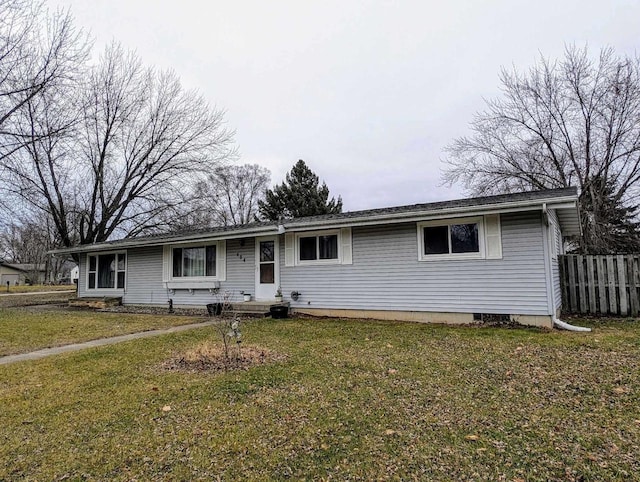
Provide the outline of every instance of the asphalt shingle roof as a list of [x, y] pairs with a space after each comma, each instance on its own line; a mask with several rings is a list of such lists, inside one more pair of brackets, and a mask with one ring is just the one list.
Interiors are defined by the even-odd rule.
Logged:
[[[317, 223], [321, 224], [326, 222], [392, 215], [402, 216], [404, 214], [434, 212], [452, 209], [526, 201], [534, 202], [538, 200], [576, 196], [578, 190], [574, 187], [558, 189], [535, 191], [443, 201], [355, 211], [290, 219], [284, 219], [281, 223], [292, 227]], [[197, 229], [185, 230], [173, 233], [160, 233], [99, 243], [100, 246], [117, 245], [125, 242], [129, 243], [136, 241], [146, 244], [155, 240], [170, 241], [201, 234], [214, 236], [230, 232], [258, 230], [261, 228], [277, 226], [281, 222], [273, 221], [262, 221], [236, 226], [210, 227]], [[63, 252], [68, 250], [59, 250]]]

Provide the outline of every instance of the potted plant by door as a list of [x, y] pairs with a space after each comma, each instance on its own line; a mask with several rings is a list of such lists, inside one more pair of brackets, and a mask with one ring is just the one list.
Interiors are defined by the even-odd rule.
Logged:
[[275, 301], [279, 303], [283, 301], [283, 299], [282, 292], [280, 287], [278, 287], [278, 288], [275, 295]]
[[249, 293], [244, 293], [243, 296], [243, 301], [246, 302], [250, 302], [251, 300], [251, 294]]

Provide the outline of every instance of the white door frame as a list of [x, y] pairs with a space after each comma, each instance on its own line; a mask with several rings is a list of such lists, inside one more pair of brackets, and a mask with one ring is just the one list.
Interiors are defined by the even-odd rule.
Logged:
[[[254, 299], [259, 300], [274, 300], [276, 291], [280, 283], [279, 243], [278, 236], [268, 236], [264, 237], [255, 237], [255, 295]], [[274, 283], [273, 288], [267, 288], [271, 291], [267, 294], [264, 293], [264, 289], [260, 289], [260, 241], [274, 241]]]

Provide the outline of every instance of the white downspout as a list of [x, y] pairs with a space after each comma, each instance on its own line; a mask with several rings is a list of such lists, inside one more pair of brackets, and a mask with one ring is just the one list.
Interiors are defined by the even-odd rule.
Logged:
[[553, 314], [553, 322], [554, 326], [560, 329], [577, 332], [592, 332], [591, 328], [575, 326], [565, 322], [557, 318]]
[[[556, 315], [555, 297], [552, 293], [551, 299], [552, 309], [552, 318], [553, 326], [559, 329], [576, 332], [592, 332], [591, 328], [575, 326], [565, 322], [557, 318]], [[547, 206], [544, 202], [542, 206], [543, 216], [543, 220], [546, 228], [547, 236], [547, 245], [548, 249], [547, 264], [549, 276], [552, 276], [551, 261], [551, 255], [550, 255], [552, 247], [549, 245], [552, 239], [549, 235], [549, 227], [551, 224], [548, 218]], [[553, 286], [553, 279], [550, 279], [551, 286]]]

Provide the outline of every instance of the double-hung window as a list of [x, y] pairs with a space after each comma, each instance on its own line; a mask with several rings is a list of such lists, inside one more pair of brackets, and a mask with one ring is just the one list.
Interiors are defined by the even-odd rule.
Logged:
[[348, 265], [353, 264], [352, 236], [351, 227], [309, 232], [293, 232], [285, 234], [285, 266], [307, 266], [318, 265], [318, 266], [335, 264]]
[[112, 289], [124, 289], [126, 278], [126, 253], [120, 253], [89, 254], [87, 257], [87, 289], [91, 290]]
[[484, 258], [484, 245], [483, 222], [482, 217], [474, 218], [455, 219], [444, 221], [433, 221], [418, 223], [419, 259], [423, 261], [443, 259], [465, 259]]
[[340, 255], [339, 251], [340, 239], [339, 232], [335, 231], [325, 231], [327, 232], [309, 233], [301, 233], [296, 236], [297, 260], [297, 264], [328, 264], [340, 262]]

